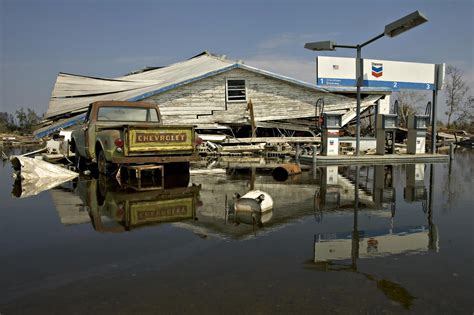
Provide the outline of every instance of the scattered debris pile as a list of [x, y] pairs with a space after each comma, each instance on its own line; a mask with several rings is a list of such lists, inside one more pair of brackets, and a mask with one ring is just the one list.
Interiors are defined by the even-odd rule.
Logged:
[[15, 196], [20, 197], [24, 197], [36, 195], [42, 191], [50, 189], [75, 178], [79, 175], [78, 173], [71, 171], [60, 165], [56, 165], [39, 159], [25, 156], [12, 156], [10, 159], [14, 171], [13, 175], [16, 180], [15, 186], [18, 187], [14, 192]]
[[20, 146], [41, 145], [44, 141], [41, 139], [36, 138], [32, 135], [24, 135], [12, 134], [0, 133], [0, 147], [16, 147]]

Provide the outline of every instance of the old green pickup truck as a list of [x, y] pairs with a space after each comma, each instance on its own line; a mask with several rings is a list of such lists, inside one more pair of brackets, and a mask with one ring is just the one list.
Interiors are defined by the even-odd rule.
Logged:
[[194, 127], [190, 126], [163, 125], [159, 109], [157, 105], [144, 102], [104, 101], [98, 101], [90, 105], [83, 124], [72, 132], [71, 149], [75, 154], [77, 167], [82, 170], [86, 164], [95, 163], [99, 172], [103, 174], [109, 174], [122, 165], [151, 164], [163, 164], [170, 169], [189, 169], [189, 162], [198, 159], [198, 155], [196, 147]]

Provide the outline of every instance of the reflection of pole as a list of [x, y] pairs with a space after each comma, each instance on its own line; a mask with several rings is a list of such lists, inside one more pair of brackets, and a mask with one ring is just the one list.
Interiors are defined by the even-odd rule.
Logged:
[[256, 177], [256, 167], [252, 167], [251, 170], [251, 177], [250, 186], [250, 190], [254, 190]]
[[[431, 153], [434, 154], [438, 151], [436, 150], [437, 132], [436, 120], [437, 112], [437, 100], [438, 92], [436, 87], [433, 91], [432, 114], [432, 139], [431, 137], [432, 144], [431, 149]], [[437, 74], [438, 70], [437, 72], [436, 70], [436, 76]], [[437, 78], [435, 81], [436, 82]]]
[[428, 234], [429, 239], [428, 248], [430, 250], [437, 250], [436, 241], [437, 243], [436, 227], [434, 223], [433, 225], [433, 208], [434, 186], [434, 175], [435, 173], [434, 168], [434, 164], [430, 164], [430, 182], [428, 207], [427, 216], [429, 229]]
[[357, 268], [357, 260], [359, 256], [359, 242], [358, 219], [358, 215], [359, 193], [359, 166], [356, 166], [355, 187], [354, 211], [353, 227], [352, 238], [351, 257], [352, 263], [352, 267], [355, 271]]

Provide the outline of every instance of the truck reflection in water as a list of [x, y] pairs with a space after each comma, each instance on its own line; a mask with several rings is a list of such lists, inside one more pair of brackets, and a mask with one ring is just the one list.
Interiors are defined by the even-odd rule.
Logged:
[[173, 222], [185, 220], [194, 220], [200, 187], [195, 185], [190, 186], [182, 185], [170, 184], [164, 188], [160, 184], [155, 191], [149, 183], [145, 191], [130, 188], [131, 183], [121, 186], [115, 181], [101, 176], [97, 179], [78, 181], [76, 189], [76, 193], [81, 199], [89, 215], [94, 229], [100, 232], [122, 232], [144, 226], [165, 222]]

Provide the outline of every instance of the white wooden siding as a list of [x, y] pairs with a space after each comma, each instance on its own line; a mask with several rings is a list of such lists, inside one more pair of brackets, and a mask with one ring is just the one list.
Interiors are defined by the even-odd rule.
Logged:
[[[242, 69], [234, 69], [227, 72], [210, 77], [151, 97], [145, 100], [157, 103], [162, 111], [164, 124], [178, 124], [183, 123], [196, 125], [218, 123], [249, 123], [249, 115], [246, 102], [226, 102], [226, 79], [246, 79], [247, 98], [253, 102], [255, 121], [267, 121], [311, 117], [315, 117], [315, 104], [320, 97], [324, 98], [326, 111], [342, 110], [347, 111], [355, 106], [355, 99], [350, 98], [330, 93], [321, 92], [262, 75]], [[373, 103], [378, 96], [364, 100], [364, 104]]]

